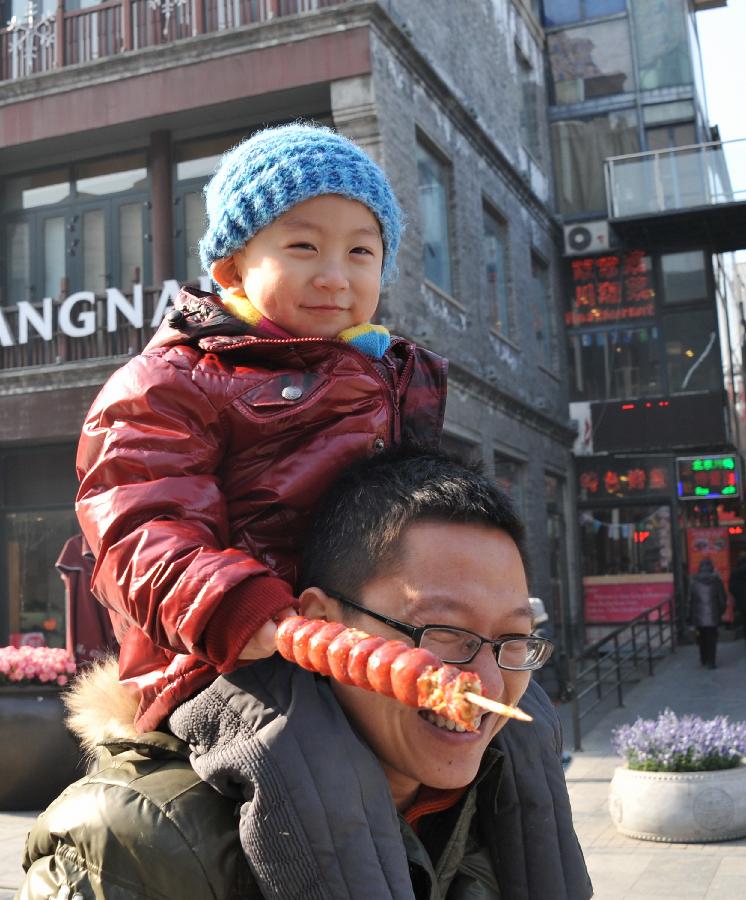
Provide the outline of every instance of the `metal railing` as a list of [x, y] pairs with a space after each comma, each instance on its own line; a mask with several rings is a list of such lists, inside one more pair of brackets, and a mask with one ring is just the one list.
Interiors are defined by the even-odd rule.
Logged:
[[667, 599], [628, 622], [616, 628], [603, 638], [589, 646], [579, 656], [568, 659], [568, 676], [571, 698], [574, 746], [576, 751], [582, 750], [582, 733], [583, 723], [587, 716], [602, 705], [610, 696], [614, 696], [619, 707], [623, 706], [625, 688], [635, 684], [646, 675], [654, 675], [655, 662], [660, 659], [665, 647], [669, 645], [671, 653], [676, 651], [676, 641], [673, 602]]
[[324, 8], [348, 4], [353, 0], [109, 0], [85, 9], [66, 10], [64, 0], [59, 0], [53, 13], [37, 14], [35, 2], [30, 0], [26, 15], [13, 19], [0, 29], [0, 81], [17, 79], [146, 47], [162, 45], [198, 35], [216, 32], [294, 15], [314, 13]]
[[606, 188], [610, 219], [651, 215], [746, 201], [746, 138], [724, 142], [714, 142], [608, 158], [605, 162]]
[[[133, 325], [125, 316], [112, 314], [111, 304], [106, 295], [96, 295], [93, 300], [82, 299], [63, 314], [64, 298], [52, 301], [28, 303], [10, 307], [0, 307], [0, 372], [9, 370], [89, 360], [131, 356], [143, 349], [159, 325], [162, 292], [153, 288], [146, 288], [143, 293], [142, 325]], [[44, 327], [38, 328], [29, 321], [33, 311]], [[66, 328], [60, 322], [61, 313], [69, 321]], [[132, 293], [124, 295], [128, 301], [132, 301]]]

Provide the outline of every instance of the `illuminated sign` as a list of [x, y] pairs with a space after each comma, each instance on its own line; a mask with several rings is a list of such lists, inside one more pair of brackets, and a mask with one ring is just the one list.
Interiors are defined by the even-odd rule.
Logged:
[[651, 259], [641, 250], [635, 250], [625, 254], [573, 259], [570, 265], [570, 296], [569, 309], [565, 314], [566, 324], [570, 327], [625, 321], [654, 316], [654, 294]]
[[[659, 494], [668, 494], [672, 484], [672, 474], [669, 460], [653, 457], [638, 457], [625, 459], [611, 458], [600, 459], [578, 459], [578, 478], [579, 498], [583, 501], [617, 498], [628, 496]], [[634, 539], [638, 542], [645, 542], [644, 532]]]
[[741, 491], [739, 461], [735, 454], [678, 458], [676, 459], [677, 473], [678, 497], [683, 500], [726, 499], [740, 497]]

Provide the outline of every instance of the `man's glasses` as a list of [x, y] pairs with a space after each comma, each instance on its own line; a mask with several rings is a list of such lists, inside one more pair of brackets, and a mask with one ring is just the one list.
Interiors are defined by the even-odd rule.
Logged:
[[445, 663], [454, 664], [465, 664], [471, 662], [484, 644], [490, 644], [499, 668], [512, 671], [528, 671], [540, 669], [551, 657], [554, 647], [551, 641], [539, 637], [519, 635], [507, 635], [495, 640], [488, 639], [466, 629], [437, 625], [414, 626], [373, 611], [335, 591], [325, 589], [326, 594], [342, 603], [371, 617], [408, 636], [415, 646], [430, 651]]

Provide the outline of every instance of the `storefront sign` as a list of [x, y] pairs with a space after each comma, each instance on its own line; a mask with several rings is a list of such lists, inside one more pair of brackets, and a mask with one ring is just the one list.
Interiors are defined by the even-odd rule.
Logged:
[[[697, 574], [701, 561], [709, 558], [727, 591], [730, 574], [730, 536], [728, 527], [704, 528], [693, 527], [686, 530], [687, 540], [688, 573], [690, 578]], [[729, 596], [724, 620], [732, 623], [734, 614], [733, 605], [733, 598]]]
[[739, 497], [741, 493], [741, 484], [738, 458], [735, 454], [679, 458], [676, 460], [678, 495], [681, 500], [725, 499]]
[[[39, 304], [23, 301], [18, 302], [15, 313], [15, 335], [6, 314], [0, 309], [0, 346], [9, 347], [28, 343], [33, 332], [44, 341], [51, 341], [60, 333], [72, 338], [83, 338], [102, 330], [100, 318], [104, 318], [106, 332], [116, 332], [122, 320], [137, 328], [142, 328], [146, 323], [144, 310], [142, 285], [134, 284], [130, 298], [117, 288], [107, 288], [104, 298], [97, 297], [92, 291], [78, 291], [57, 302], [48, 296]], [[156, 328], [160, 323], [168, 307], [180, 290], [179, 282], [167, 279], [163, 284], [152, 313], [146, 320], [149, 327]], [[211, 291], [210, 277], [205, 276], [200, 281], [201, 290]]]
[[670, 461], [655, 457], [642, 457], [625, 459], [611, 458], [588, 460], [578, 460], [578, 494], [581, 501], [604, 499], [617, 499], [621, 497], [644, 495], [668, 495], [672, 485]]
[[634, 320], [654, 315], [654, 292], [651, 260], [641, 249], [624, 254], [572, 259], [571, 266], [570, 308], [565, 314], [566, 324], [570, 327]]
[[[670, 572], [660, 574], [648, 574], [601, 576], [588, 576], [583, 578], [585, 619], [587, 624], [598, 624], [629, 621], [665, 600], [674, 600], [674, 576]], [[664, 614], [664, 619], [668, 621], [668, 616]]]

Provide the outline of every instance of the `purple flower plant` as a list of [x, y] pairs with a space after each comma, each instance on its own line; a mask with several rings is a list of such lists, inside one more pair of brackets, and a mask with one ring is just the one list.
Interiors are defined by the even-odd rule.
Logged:
[[667, 709], [654, 720], [637, 719], [634, 723], [621, 726], [612, 732], [612, 748], [625, 759], [628, 768], [633, 770], [684, 772], [726, 769], [738, 766], [746, 753], [746, 722], [730, 722], [728, 717], [720, 716], [706, 721], [697, 716], [685, 715], [679, 718], [672, 710]]

